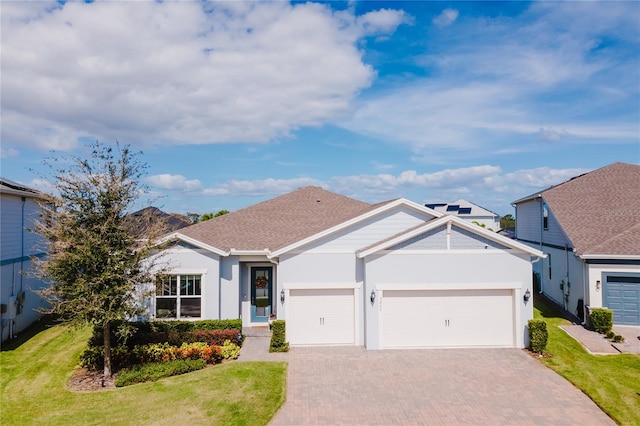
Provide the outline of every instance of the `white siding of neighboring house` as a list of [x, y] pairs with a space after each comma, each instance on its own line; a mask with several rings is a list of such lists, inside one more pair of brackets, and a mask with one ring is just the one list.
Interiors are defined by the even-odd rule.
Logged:
[[46, 248], [42, 238], [38, 235], [30, 231], [34, 228], [34, 221], [38, 219], [39, 207], [34, 198], [26, 196], [23, 204], [21, 195], [2, 193], [0, 205], [0, 239], [1, 267], [0, 278], [1, 282], [0, 297], [0, 303], [5, 304], [9, 307], [11, 296], [15, 296], [21, 291], [25, 291], [25, 297], [22, 312], [11, 319], [8, 312], [2, 316], [2, 323], [1, 334], [2, 340], [9, 338], [11, 333], [16, 334], [22, 331], [41, 316], [36, 309], [46, 305], [42, 298], [34, 292], [44, 289], [48, 284], [33, 277], [33, 268], [30, 256], [42, 254]]
[[541, 237], [542, 220], [541, 217], [541, 203], [539, 199], [518, 203], [516, 209], [516, 239], [539, 242]]

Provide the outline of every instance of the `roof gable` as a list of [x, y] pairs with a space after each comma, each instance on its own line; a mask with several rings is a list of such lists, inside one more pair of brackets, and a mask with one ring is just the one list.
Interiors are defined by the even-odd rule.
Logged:
[[543, 199], [578, 253], [580, 255], [640, 255], [640, 166], [622, 163], [616, 163], [572, 179], [564, 183], [541, 192]]
[[[405, 248], [421, 240], [422, 236], [428, 237], [435, 237], [432, 242], [437, 244], [443, 235], [442, 230], [450, 223], [459, 229], [454, 232], [452, 249], [471, 249], [480, 248], [478, 244], [486, 245], [497, 249], [512, 249], [539, 257], [545, 257], [544, 253], [494, 232], [486, 230], [457, 217], [448, 215], [438, 218], [381, 241], [358, 251], [357, 256], [362, 258], [383, 250]], [[418, 246], [414, 248], [423, 249], [436, 249], [427, 245], [423, 247]], [[439, 249], [447, 249], [446, 245]]]
[[379, 206], [360, 201], [316, 187], [308, 186], [225, 215], [181, 229], [177, 234], [188, 238], [190, 242], [197, 241], [225, 252], [236, 250], [277, 250], [292, 244], [349, 220]]

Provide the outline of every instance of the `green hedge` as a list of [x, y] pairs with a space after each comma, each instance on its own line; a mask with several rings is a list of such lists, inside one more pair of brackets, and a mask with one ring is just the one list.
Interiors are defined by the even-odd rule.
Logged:
[[121, 370], [118, 374], [115, 380], [115, 386], [120, 387], [142, 382], [155, 381], [161, 378], [166, 377], [183, 374], [202, 369], [206, 366], [206, 362], [201, 359], [192, 360], [188, 359], [186, 360], [181, 360], [151, 363], [142, 365], [137, 365], [131, 368]]
[[286, 326], [284, 320], [274, 320], [271, 325], [272, 333], [269, 351], [272, 352], [287, 352], [289, 349], [289, 343], [285, 341], [286, 331]]
[[602, 308], [593, 308], [590, 310], [589, 319], [590, 323], [594, 330], [602, 334], [606, 334], [612, 330], [613, 322], [613, 311], [608, 309]]
[[548, 336], [547, 325], [545, 321], [532, 319], [528, 321], [528, 326], [530, 341], [529, 347], [531, 351], [540, 354], [544, 353], [547, 344]]

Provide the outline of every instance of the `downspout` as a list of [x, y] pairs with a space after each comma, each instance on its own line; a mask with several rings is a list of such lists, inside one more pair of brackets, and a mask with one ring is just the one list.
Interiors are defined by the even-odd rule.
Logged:
[[[590, 295], [587, 291], [588, 268], [586, 262], [582, 263], [583, 268], [583, 292], [584, 296], [583, 307], [583, 320], [582, 324], [583, 326], [587, 324], [588, 307], [590, 304]], [[577, 253], [575, 253], [575, 247], [574, 249], [574, 254], [577, 258]]]
[[[540, 193], [539, 197], [540, 205], [540, 220], [541, 218], [540, 227], [540, 239], [539, 250], [543, 253], [543, 238], [544, 218], [544, 214], [543, 201]], [[544, 294], [544, 262], [543, 262], [540, 269], [540, 294]]]

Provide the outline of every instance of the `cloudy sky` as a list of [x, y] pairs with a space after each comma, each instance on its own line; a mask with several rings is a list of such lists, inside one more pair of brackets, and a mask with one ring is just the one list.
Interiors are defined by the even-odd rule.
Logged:
[[403, 196], [417, 202], [445, 202], [465, 198], [501, 214], [514, 213], [509, 202], [584, 172], [615, 162], [640, 163], [640, 2], [477, 2], [393, 1], [308, 3], [304, 2], [58, 2], [1, 2], [1, 176], [46, 190], [37, 173], [52, 149], [58, 156], [84, 155], [86, 143], [96, 140], [129, 144], [144, 152], [142, 159], [149, 167], [145, 180], [165, 211], [183, 213], [234, 210], [303, 186], [315, 185], [371, 203]]

